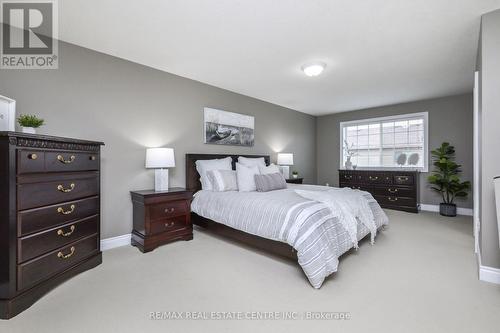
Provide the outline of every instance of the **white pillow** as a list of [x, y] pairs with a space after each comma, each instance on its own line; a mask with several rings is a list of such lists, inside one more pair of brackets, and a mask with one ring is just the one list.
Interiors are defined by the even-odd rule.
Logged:
[[249, 166], [261, 166], [265, 167], [266, 165], [264, 157], [254, 158], [249, 158], [241, 156], [239, 156], [238, 159], [238, 163], [241, 163], [242, 165]]
[[218, 192], [231, 191], [237, 191], [238, 189], [237, 182], [236, 171], [232, 170], [211, 170], [207, 172], [207, 176], [211, 183], [213, 190]]
[[236, 163], [236, 168], [238, 188], [239, 192], [245, 192], [256, 191], [256, 185], [254, 176], [260, 174], [259, 169], [257, 165], [251, 166], [246, 166], [240, 163]]
[[200, 176], [200, 181], [202, 185], [202, 190], [213, 190], [212, 185], [209, 180], [206, 173], [211, 170], [232, 170], [232, 157], [228, 157], [223, 159], [201, 160], [196, 160], [196, 168]]
[[259, 167], [260, 174], [265, 175], [265, 174], [269, 174], [280, 173], [280, 171], [278, 167], [274, 164], [273, 163], [268, 166], [263, 166], [259, 165], [258, 167]]

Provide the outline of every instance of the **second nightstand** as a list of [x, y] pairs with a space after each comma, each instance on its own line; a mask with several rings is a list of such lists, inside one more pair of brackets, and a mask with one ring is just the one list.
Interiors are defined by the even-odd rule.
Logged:
[[191, 240], [193, 237], [192, 226], [190, 218], [190, 206], [192, 198], [192, 192], [182, 188], [172, 188], [167, 192], [156, 192], [153, 190], [131, 191], [131, 195], [133, 204], [133, 227], [131, 243], [143, 252], [149, 252], [161, 245], [177, 240]]
[[289, 183], [298, 184], [302, 184], [303, 182], [303, 178], [290, 178], [285, 180], [287, 181], [285, 182]]

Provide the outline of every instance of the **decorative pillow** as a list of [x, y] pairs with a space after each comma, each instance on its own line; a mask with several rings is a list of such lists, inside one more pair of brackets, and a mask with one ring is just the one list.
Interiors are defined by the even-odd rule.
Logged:
[[241, 192], [248, 192], [256, 190], [256, 185], [254, 176], [259, 174], [259, 170], [257, 165], [251, 166], [246, 166], [240, 163], [236, 163], [237, 182], [238, 186], [238, 190]]
[[238, 163], [241, 163], [242, 165], [249, 166], [255, 166], [253, 165], [261, 166], [265, 167], [266, 165], [264, 157], [254, 158], [249, 158], [241, 156], [239, 156], [238, 159]]
[[237, 191], [238, 189], [237, 182], [236, 171], [232, 170], [211, 170], [207, 172], [207, 176], [212, 186], [213, 191], [221, 192], [226, 191]]
[[287, 188], [286, 181], [281, 173], [272, 173], [274, 174], [254, 175], [256, 186], [256, 190], [259, 192], [266, 192], [274, 190], [284, 189]]
[[228, 157], [223, 159], [201, 160], [196, 160], [196, 168], [200, 176], [200, 181], [202, 185], [202, 190], [212, 190], [212, 185], [208, 178], [206, 173], [211, 170], [232, 170], [232, 157]]
[[274, 164], [270, 164], [269, 166], [265, 166], [259, 165], [259, 168], [260, 174], [269, 174], [280, 173], [279, 167]]

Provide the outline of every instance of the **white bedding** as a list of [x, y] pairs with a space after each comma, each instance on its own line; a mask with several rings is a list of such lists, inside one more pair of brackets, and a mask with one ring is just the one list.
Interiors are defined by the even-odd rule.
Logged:
[[[326, 277], [337, 270], [339, 257], [356, 245], [345, 228], [329, 207], [324, 203], [307, 199], [295, 193], [296, 189], [311, 191], [327, 191], [333, 188], [320, 186], [288, 184], [288, 189], [265, 192], [239, 192], [235, 191], [217, 192], [203, 190], [196, 193], [190, 209], [196, 214], [239, 230], [262, 237], [287, 243], [295, 248], [298, 257], [298, 261], [313, 287], [319, 288]], [[369, 193], [358, 191], [368, 200], [377, 228], [389, 223], [387, 216]], [[362, 222], [357, 222], [357, 239], [359, 240], [371, 232]]]

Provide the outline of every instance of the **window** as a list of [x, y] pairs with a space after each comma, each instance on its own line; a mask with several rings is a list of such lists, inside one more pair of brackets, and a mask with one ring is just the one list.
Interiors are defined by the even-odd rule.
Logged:
[[428, 112], [402, 115], [345, 122], [340, 123], [340, 136], [341, 168], [345, 168], [345, 164], [350, 156], [350, 161], [360, 169], [366, 168], [375, 169], [398, 169], [403, 168], [427, 172], [428, 141], [427, 134]]

